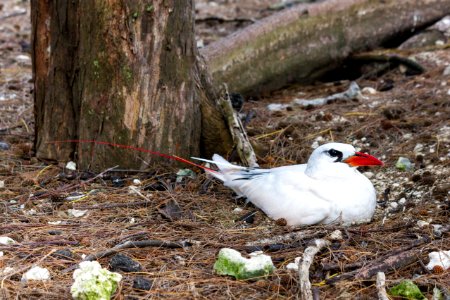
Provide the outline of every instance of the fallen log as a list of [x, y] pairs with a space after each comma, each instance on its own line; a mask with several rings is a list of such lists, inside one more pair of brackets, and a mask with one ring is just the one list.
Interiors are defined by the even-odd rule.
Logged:
[[302, 4], [275, 14], [251, 25], [236, 33], [200, 49], [200, 53], [204, 58], [216, 84], [226, 83], [230, 91], [246, 94], [253, 94], [278, 88], [293, 82], [310, 82], [332, 69], [352, 53], [370, 50], [399, 35], [419, 29], [436, 21], [450, 12], [450, 1], [442, 0], [419, 1], [413, 0], [396, 1], [392, 0], [381, 1], [361, 0], [330, 0], [318, 3]]

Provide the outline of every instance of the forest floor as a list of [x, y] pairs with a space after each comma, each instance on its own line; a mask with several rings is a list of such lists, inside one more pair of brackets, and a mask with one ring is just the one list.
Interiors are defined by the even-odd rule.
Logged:
[[[376, 299], [375, 275], [361, 276], [366, 271], [381, 270], [386, 273], [388, 289], [404, 279], [413, 280], [430, 300], [435, 287], [448, 294], [450, 287], [449, 270], [427, 270], [428, 252], [450, 250], [449, 218], [450, 136], [450, 69], [450, 50], [444, 47], [410, 50], [409, 54], [427, 70], [420, 75], [410, 75], [401, 67], [390, 67], [376, 76], [362, 76], [377, 66], [368, 64], [357, 70], [342, 67], [341, 74], [360, 73], [354, 78], [362, 90], [362, 97], [353, 101], [340, 101], [306, 109], [291, 106], [280, 111], [270, 111], [266, 105], [273, 103], [288, 103], [297, 98], [311, 99], [345, 91], [351, 83], [347, 78], [341, 78], [308, 86], [291, 86], [273, 93], [247, 99], [241, 111], [243, 115], [253, 114], [247, 125], [247, 131], [255, 147], [261, 167], [271, 167], [305, 162], [316, 145], [332, 141], [349, 143], [383, 160], [386, 166], [362, 170], [374, 184], [378, 194], [377, 212], [371, 223], [346, 228], [339, 226], [313, 226], [305, 228], [291, 228], [269, 219], [260, 210], [251, 218], [241, 218], [256, 208], [235, 200], [233, 193], [197, 170], [195, 178], [177, 178], [177, 168], [153, 169], [141, 173], [109, 172], [89, 182], [89, 173], [66, 170], [64, 161], [59, 165], [47, 165], [33, 157], [32, 146], [34, 134], [33, 95], [29, 38], [31, 33], [28, 1], [7, 0], [0, 3], [0, 143], [0, 236], [7, 236], [15, 240], [14, 244], [0, 245], [0, 299], [69, 299], [73, 270], [85, 255], [93, 255], [128, 241], [162, 241], [176, 243], [157, 247], [129, 248], [118, 251], [139, 262], [142, 270], [124, 273], [115, 299], [293, 299], [299, 294], [298, 273], [285, 268], [315, 239], [325, 237], [336, 229], [344, 235], [317, 255], [310, 270], [314, 293], [322, 299]], [[202, 46], [275, 11], [269, 7], [274, 1], [205, 1], [197, 1], [198, 45]], [[277, 270], [269, 277], [248, 281], [241, 281], [215, 274], [213, 268], [218, 251], [226, 246], [247, 253], [259, 249], [272, 257]], [[22, 274], [35, 265], [50, 270], [51, 280], [21, 282]], [[395, 166], [399, 157], [408, 158], [413, 165], [410, 171], [402, 171]], [[151, 290], [135, 289], [137, 276], [152, 282]], [[103, 267], [111, 268], [111, 253], [97, 259]], [[83, 211], [84, 216], [75, 217], [71, 209]], [[396, 266], [388, 266], [389, 260], [397, 260]]]

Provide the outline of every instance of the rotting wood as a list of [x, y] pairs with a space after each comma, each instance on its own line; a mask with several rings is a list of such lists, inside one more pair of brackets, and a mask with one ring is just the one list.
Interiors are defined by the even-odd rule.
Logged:
[[416, 30], [445, 16], [450, 10], [450, 2], [442, 0], [419, 1], [413, 0], [397, 1], [393, 0], [383, 1], [359, 0], [330, 0], [311, 4], [302, 4], [270, 16], [230, 36], [213, 43], [200, 50], [216, 83], [227, 83], [231, 92], [238, 92], [246, 94], [255, 94], [262, 91], [272, 90], [293, 82], [310, 82], [335, 67], [352, 53], [369, 50], [398, 35]]

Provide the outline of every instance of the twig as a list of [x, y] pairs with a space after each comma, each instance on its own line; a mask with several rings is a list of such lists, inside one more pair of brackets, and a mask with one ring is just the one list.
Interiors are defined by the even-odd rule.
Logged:
[[208, 17], [200, 18], [196, 18], [195, 22], [197, 23], [204, 22], [208, 22], [215, 21], [221, 23], [231, 22], [242, 23], [247, 22], [254, 23], [256, 20], [252, 18], [227, 18], [214, 16], [210, 16]]
[[325, 236], [326, 231], [318, 230], [307, 230], [291, 232], [282, 235], [278, 235], [270, 238], [266, 238], [254, 241], [247, 242], [245, 246], [258, 246], [265, 245], [276, 244], [295, 241], [306, 239], [319, 238]]
[[184, 242], [179, 243], [177, 242], [169, 242], [158, 240], [143, 240], [141, 241], [127, 241], [121, 244], [114, 246], [113, 248], [90, 255], [87, 256], [83, 261], [90, 261], [98, 259], [112, 255], [123, 249], [132, 248], [156, 247], [171, 248], [183, 248], [188, 246], [191, 244]]
[[246, 165], [250, 167], [258, 167], [256, 156], [254, 152], [253, 148], [248, 138], [247, 134], [241, 121], [237, 114], [234, 110], [232, 106], [228, 91], [226, 85], [224, 85], [224, 90], [225, 97], [219, 98], [219, 103], [222, 109], [222, 112], [225, 117], [234, 143], [235, 143], [237, 151], [242, 162]]
[[299, 270], [298, 270], [300, 285], [300, 299], [305, 300], [313, 300], [313, 295], [311, 289], [311, 284], [309, 278], [309, 269], [314, 259], [314, 256], [320, 251], [331, 244], [330, 241], [323, 239], [316, 239], [314, 242], [315, 245], [306, 248], [302, 259], [299, 265]]
[[385, 284], [385, 276], [384, 272], [378, 272], [377, 275], [376, 285], [378, 297], [379, 300], [389, 300], [389, 298], [386, 291]]

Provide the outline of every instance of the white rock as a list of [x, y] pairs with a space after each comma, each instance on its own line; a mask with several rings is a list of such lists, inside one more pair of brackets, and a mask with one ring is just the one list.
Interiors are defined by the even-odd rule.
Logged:
[[140, 185], [143, 183], [138, 179], [133, 179], [133, 184], [136, 185]]
[[9, 274], [15, 271], [15, 269], [11, 267], [7, 267], [9, 266], [5, 267], [4, 269], [0, 269], [0, 276], [4, 276]]
[[4, 252], [2, 251], [0, 251], [0, 257], [4, 256]]
[[5, 236], [1, 236], [0, 239], [0, 244], [5, 245], [13, 244], [17, 243], [16, 241], [9, 237]]
[[239, 207], [237, 207], [232, 211], [235, 213], [239, 213], [243, 211], [243, 209]]
[[332, 240], [338, 241], [343, 240], [343, 236], [341, 231], [340, 230], [336, 230], [332, 232], [329, 237], [330, 237], [331, 241]]
[[84, 216], [88, 211], [89, 210], [82, 210], [72, 209], [68, 209], [67, 211], [69, 216], [72, 217], [76, 217], [76, 218]]
[[289, 105], [285, 104], [284, 104], [272, 103], [274, 104], [269, 104], [267, 107], [268, 110], [271, 111], [281, 111], [286, 109]]
[[396, 209], [398, 207], [398, 203], [396, 202], [390, 202], [389, 205], [392, 209]]
[[362, 89], [362, 93], [365, 94], [371, 94], [373, 95], [377, 93], [376, 89], [375, 89], [371, 87], [365, 87]]
[[314, 149], [318, 148], [319, 146], [319, 142], [318, 141], [314, 141], [311, 145], [311, 148]]
[[421, 153], [424, 147], [424, 145], [420, 143], [417, 143], [415, 146], [413, 151], [415, 152], [413, 153], [417, 153], [415, 154]]
[[443, 75], [446, 76], [450, 75], [450, 65], [446, 67], [443, 72]]
[[67, 162], [67, 163], [65, 167], [66, 169], [74, 171], [76, 170], [76, 163], [72, 161], [71, 161]]
[[29, 56], [27, 55], [19, 55], [15, 57], [15, 60], [20, 63], [26, 63], [30, 61], [31, 60]]
[[5, 181], [1, 180], [0, 181], [0, 189], [4, 188], [5, 186]]
[[39, 267], [40, 266], [35, 266], [22, 275], [22, 277], [21, 281], [24, 282], [31, 280], [43, 281], [50, 280], [50, 273], [47, 269]]
[[425, 221], [420, 220], [418, 221], [417, 222], [417, 226], [420, 228], [426, 227], [430, 225], [430, 223]]
[[48, 221], [47, 223], [50, 225], [59, 225], [63, 222], [60, 220], [58, 221]]
[[370, 179], [370, 178], [374, 177], [374, 173], [369, 171], [368, 172], [364, 172], [363, 175], [367, 176], [366, 177]]
[[429, 256], [430, 261], [426, 267], [427, 267], [427, 269], [431, 270], [435, 267], [438, 266], [446, 270], [450, 268], [450, 250], [446, 251], [444, 251], [432, 252], [428, 254]]
[[301, 257], [297, 257], [294, 259], [294, 263], [292, 263], [292, 262], [286, 265], [286, 269], [289, 270], [291, 270], [298, 271], [299, 267], [299, 262], [300, 264]]
[[404, 205], [406, 202], [406, 198], [401, 198], [398, 202], [399, 204]]

